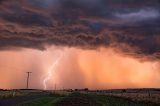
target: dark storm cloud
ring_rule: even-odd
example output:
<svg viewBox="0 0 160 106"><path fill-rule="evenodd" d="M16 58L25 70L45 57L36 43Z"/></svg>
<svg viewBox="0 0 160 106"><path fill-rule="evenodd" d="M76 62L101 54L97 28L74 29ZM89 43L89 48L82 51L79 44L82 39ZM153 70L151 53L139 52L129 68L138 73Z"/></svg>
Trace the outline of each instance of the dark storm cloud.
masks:
<svg viewBox="0 0 160 106"><path fill-rule="evenodd" d="M160 0L143 0L139 1L131 0L71 0L0 0L0 49L8 49L11 47L18 47L35 48L43 50L45 49L45 46L49 45L72 46L84 48L96 48L101 46L106 47L111 47L115 48L119 50L125 54L129 54L138 57L149 57L159 59L160 57L160 6Z"/></svg>
<svg viewBox="0 0 160 106"><path fill-rule="evenodd" d="M53 25L52 21L47 17L46 17L41 14L35 13L31 11L28 11L24 10L23 12L17 13L18 12L11 13L7 13L1 14L1 17L6 20L10 22L16 23L18 24L27 26L28 25L30 26L33 25L45 27L44 26L52 27Z"/></svg>

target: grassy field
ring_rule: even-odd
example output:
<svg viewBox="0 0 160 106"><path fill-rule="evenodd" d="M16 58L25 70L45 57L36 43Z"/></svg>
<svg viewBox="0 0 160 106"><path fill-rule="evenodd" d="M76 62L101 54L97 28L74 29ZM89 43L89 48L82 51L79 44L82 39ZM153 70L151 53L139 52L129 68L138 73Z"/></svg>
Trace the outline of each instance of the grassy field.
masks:
<svg viewBox="0 0 160 106"><path fill-rule="evenodd" d="M20 96L25 96L30 94L31 93L25 92L21 92L15 91L17 92L13 91L0 91L0 98L2 99L6 99L15 97Z"/></svg>
<svg viewBox="0 0 160 106"><path fill-rule="evenodd" d="M29 102L22 103L16 106L54 106L56 102L60 100L61 99L63 98L61 97L46 97L38 99L31 101L27 101Z"/></svg>
<svg viewBox="0 0 160 106"><path fill-rule="evenodd" d="M102 105L100 106L160 106L160 105L153 103L149 102L145 102L133 101L132 100L119 97L110 96L102 95L96 95L92 96L94 99L96 101Z"/></svg>
<svg viewBox="0 0 160 106"><path fill-rule="evenodd" d="M116 90L106 91L106 92L104 91L100 92L96 92L96 94L100 95L104 95L118 97L128 99L134 101L138 101L142 102L140 101L147 102L151 102L155 103L160 104L160 90L158 89L159 90L151 89L137 89L129 90L130 89L124 91L126 92L123 92L123 90Z"/></svg>
<svg viewBox="0 0 160 106"><path fill-rule="evenodd" d="M16 106L73 106L98 106L160 106L160 91L150 90L149 92L145 90L141 90L137 92L137 90L126 90L125 92L121 92L124 90L98 91L55 91L29 90L30 91L22 90L17 90L13 96L14 91L10 90L12 91L0 91L0 97L2 100L13 99L17 97L22 96L22 97L27 96L28 99L27 99L18 105ZM36 96L35 95L39 96L38 97L34 99L30 99L30 97ZM42 96L45 95L47 96Z"/></svg>
<svg viewBox="0 0 160 106"><path fill-rule="evenodd" d="M0 93L0 99L7 99L17 97L25 96L38 95L45 93L43 92L39 90L40 91L36 90L28 90L30 91L24 90L1 90Z"/></svg>
<svg viewBox="0 0 160 106"><path fill-rule="evenodd" d="M159 103L160 105L160 94L158 93L150 93L152 94L144 93L122 93L124 94L120 93L113 93L111 94L107 94L105 95L119 97L129 99L133 101L144 101L145 102L146 101L155 103Z"/></svg>
<svg viewBox="0 0 160 106"><path fill-rule="evenodd" d="M18 104L17 106L54 106L56 102L57 102L64 98L64 95L54 94L53 93L51 94L47 97L44 97L30 101L27 101L23 103Z"/></svg>
<svg viewBox="0 0 160 106"><path fill-rule="evenodd" d="M19 105L17 106L160 106L160 103L159 105L154 103L148 102L132 101L131 99L127 99L119 97L103 95L88 94L74 93L73 93L68 96L63 97L61 96L56 96L41 98L33 101L29 101Z"/></svg>

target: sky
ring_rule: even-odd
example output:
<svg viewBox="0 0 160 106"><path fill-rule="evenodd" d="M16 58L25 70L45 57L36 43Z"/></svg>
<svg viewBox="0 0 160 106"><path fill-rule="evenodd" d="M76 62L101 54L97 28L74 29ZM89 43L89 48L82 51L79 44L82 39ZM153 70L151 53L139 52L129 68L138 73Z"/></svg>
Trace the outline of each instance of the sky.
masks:
<svg viewBox="0 0 160 106"><path fill-rule="evenodd" d="M54 89L56 84L58 89L80 88L101 89L133 88L160 88L160 9L160 0L140 0L142 1L134 0L0 0L0 88L11 89L26 88L26 79L27 75L26 72L31 71L30 80L30 88L39 89Z"/></svg>

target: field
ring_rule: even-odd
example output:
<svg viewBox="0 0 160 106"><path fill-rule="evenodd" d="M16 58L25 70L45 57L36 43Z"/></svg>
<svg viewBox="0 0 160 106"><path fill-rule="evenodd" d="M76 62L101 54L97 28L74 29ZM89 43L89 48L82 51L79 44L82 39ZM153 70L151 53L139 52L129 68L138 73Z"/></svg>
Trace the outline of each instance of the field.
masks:
<svg viewBox="0 0 160 106"><path fill-rule="evenodd" d="M52 94L53 95L50 95L46 97L44 97L30 101L18 104L17 106L54 106L56 102L57 102L62 99L63 99L64 96Z"/></svg>
<svg viewBox="0 0 160 106"><path fill-rule="evenodd" d="M108 90L94 91L86 90L88 91L83 90L69 91L45 91L37 90L21 91L17 91L17 93L13 98L13 91L6 91L0 92L1 96L2 96L0 100L0 106L13 106L12 103L17 106L160 106L160 91L156 89L128 89L124 90ZM3 98L4 94L9 95L9 94L11 95L7 98Z"/></svg>
<svg viewBox="0 0 160 106"><path fill-rule="evenodd" d="M100 91L95 93L101 95L113 96L118 97L119 97L132 100L133 101L140 101L147 102L151 102L155 103L160 104L160 90L158 89L125 89L121 90L121 89L119 90L114 90Z"/></svg>
<svg viewBox="0 0 160 106"><path fill-rule="evenodd" d="M39 95L46 94L46 92L44 92L41 90L0 90L0 99L5 99L19 97L26 96Z"/></svg>

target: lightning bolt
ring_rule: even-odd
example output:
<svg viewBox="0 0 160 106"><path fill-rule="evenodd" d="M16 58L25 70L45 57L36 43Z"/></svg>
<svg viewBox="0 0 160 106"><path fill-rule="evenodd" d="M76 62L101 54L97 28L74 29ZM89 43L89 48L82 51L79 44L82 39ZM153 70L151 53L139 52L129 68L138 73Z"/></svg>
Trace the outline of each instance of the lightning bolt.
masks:
<svg viewBox="0 0 160 106"><path fill-rule="evenodd" d="M54 69L59 62L63 56L63 53L60 53L60 55L53 63L49 68L47 71L47 74L43 81L43 85L45 90L47 89L47 82L51 79L53 75L53 71L56 71Z"/></svg>

